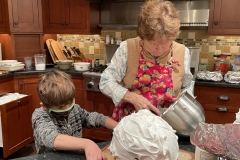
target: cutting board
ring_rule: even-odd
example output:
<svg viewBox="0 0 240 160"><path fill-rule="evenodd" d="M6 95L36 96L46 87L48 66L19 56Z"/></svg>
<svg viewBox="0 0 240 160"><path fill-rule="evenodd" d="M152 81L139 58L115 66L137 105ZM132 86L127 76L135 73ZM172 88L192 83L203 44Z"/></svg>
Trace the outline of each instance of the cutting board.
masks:
<svg viewBox="0 0 240 160"><path fill-rule="evenodd" d="M54 63L56 63L57 60L67 60L67 58L64 54L63 52L63 48L59 42L53 39L48 39L46 42L48 48Z"/></svg>
<svg viewBox="0 0 240 160"><path fill-rule="evenodd" d="M194 160L195 158L195 154L191 152L183 150L180 149L179 151L179 155L177 160ZM108 150L109 145L105 146L102 150L103 154L109 159L107 160L115 160L112 155L109 149Z"/></svg>
<svg viewBox="0 0 240 160"><path fill-rule="evenodd" d="M56 62L58 59L55 54L52 47L51 42L53 39L48 39L47 41L46 39L46 44L50 53L51 56L54 63L56 64Z"/></svg>

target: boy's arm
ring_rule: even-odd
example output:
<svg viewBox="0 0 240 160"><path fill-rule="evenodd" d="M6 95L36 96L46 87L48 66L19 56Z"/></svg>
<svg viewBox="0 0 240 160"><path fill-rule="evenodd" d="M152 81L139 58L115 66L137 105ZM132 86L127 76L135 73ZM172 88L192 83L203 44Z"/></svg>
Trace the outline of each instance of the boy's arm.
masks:
<svg viewBox="0 0 240 160"><path fill-rule="evenodd" d="M105 122L105 127L112 130L117 126L118 122L117 122L114 120L110 118L107 118Z"/></svg>
<svg viewBox="0 0 240 160"><path fill-rule="evenodd" d="M73 137L73 136L66 135L60 134L55 138L54 143L53 145L55 149L60 150L71 150L75 151L80 150L84 150L87 159L96 159L101 157L101 160L107 160L107 158L103 155L101 150L96 143L89 139Z"/></svg>

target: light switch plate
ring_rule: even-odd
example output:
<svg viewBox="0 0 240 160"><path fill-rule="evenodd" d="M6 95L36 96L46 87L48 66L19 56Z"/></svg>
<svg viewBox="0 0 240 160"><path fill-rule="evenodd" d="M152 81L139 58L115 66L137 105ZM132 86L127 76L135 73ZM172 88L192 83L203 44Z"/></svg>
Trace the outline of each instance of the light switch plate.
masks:
<svg viewBox="0 0 240 160"><path fill-rule="evenodd" d="M89 54L94 54L94 46L89 46Z"/></svg>

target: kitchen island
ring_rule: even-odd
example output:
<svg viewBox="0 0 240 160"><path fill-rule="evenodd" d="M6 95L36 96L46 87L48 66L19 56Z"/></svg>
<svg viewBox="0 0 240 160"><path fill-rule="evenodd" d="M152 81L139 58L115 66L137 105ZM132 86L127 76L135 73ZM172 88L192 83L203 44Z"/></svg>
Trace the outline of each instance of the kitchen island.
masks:
<svg viewBox="0 0 240 160"><path fill-rule="evenodd" d="M233 122L235 119L235 113L237 113L239 109L240 101L238 93L240 88L240 84L230 84L223 81L221 82L215 82L195 81L195 96L197 96L197 100L200 102L204 109L207 123L220 123ZM38 71L34 69L30 70L22 70L0 75L0 92L2 95L7 92L17 92L23 94L30 95L28 104L31 100L31 105L28 106L29 114L22 117L29 119L29 121L21 121L25 123L31 122L31 115L34 110L39 107L40 100L39 99L36 90L37 83L39 78L39 75L52 70L59 70L56 66L42 71ZM63 71L71 75L74 84L76 88L76 103L87 110L92 111L97 111L106 115L111 116L112 110L114 107L112 100L107 97L100 92L85 91L84 87L83 72L75 71L73 67L69 70ZM109 141L111 137L110 131L104 128L92 129L87 129L83 128L83 137L95 140L102 141ZM7 152L3 155L8 156L17 151L21 147L17 148L11 147L15 146L21 142L26 142L25 136L20 142L15 142L10 146L4 147ZM179 144L181 149L189 151L194 152L195 148L187 141L180 141ZM4 138L6 143L11 137L20 137L18 132L12 131L13 134L9 137ZM21 107L17 102L11 104L16 106L15 108L17 109ZM11 125L5 125L6 129L5 130L13 128ZM33 134L31 129L27 134L32 135ZM28 141L34 140L32 136L31 135ZM17 116L9 115L10 119L14 116L17 120ZM9 132L3 133L3 135L7 136ZM25 146L25 143L20 146L22 147ZM28 112L21 112L26 114Z"/></svg>
<svg viewBox="0 0 240 160"><path fill-rule="evenodd" d="M49 160L86 160L85 155L83 151L78 152L74 152L60 151L62 152L58 151L60 152L51 152L42 154L38 154L30 156L20 158L16 158L13 160L40 160L44 159ZM179 141L179 148L183 150L192 152L193 154L195 151L195 146L190 143L189 138L190 137L180 137L178 143ZM106 146L110 144L110 141L105 141L107 142L103 142L97 143L100 148L104 148Z"/></svg>

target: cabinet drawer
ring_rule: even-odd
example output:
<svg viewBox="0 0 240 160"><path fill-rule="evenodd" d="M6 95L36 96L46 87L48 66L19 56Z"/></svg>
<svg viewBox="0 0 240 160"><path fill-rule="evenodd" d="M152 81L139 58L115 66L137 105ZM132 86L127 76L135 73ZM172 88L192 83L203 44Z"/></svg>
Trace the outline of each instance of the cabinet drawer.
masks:
<svg viewBox="0 0 240 160"><path fill-rule="evenodd" d="M215 123L220 124L229 123L233 123L236 119L236 114L239 110L239 108L237 107L226 105L208 104L204 104L203 106L205 113L206 119L206 123Z"/></svg>
<svg viewBox="0 0 240 160"><path fill-rule="evenodd" d="M234 89L230 90L226 88L222 88L218 89L215 88L211 89L207 89L201 88L200 92L199 90L199 95L197 96L197 100L206 103L211 103L225 105L240 106L239 90Z"/></svg>

